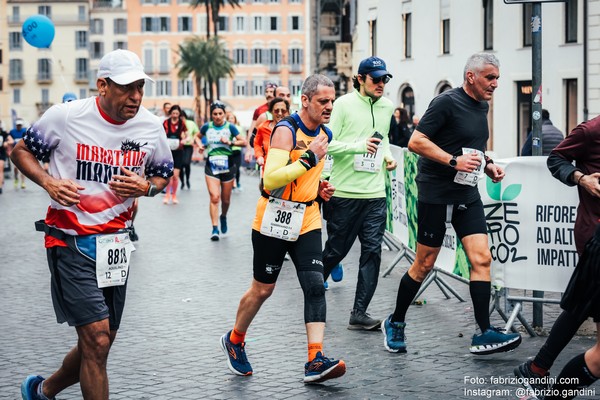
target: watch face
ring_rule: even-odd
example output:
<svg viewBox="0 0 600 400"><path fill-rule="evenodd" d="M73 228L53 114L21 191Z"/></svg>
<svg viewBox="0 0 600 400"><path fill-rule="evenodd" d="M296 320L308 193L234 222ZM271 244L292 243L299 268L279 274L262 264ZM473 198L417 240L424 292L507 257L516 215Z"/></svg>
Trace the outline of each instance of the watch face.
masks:
<svg viewBox="0 0 600 400"><path fill-rule="evenodd" d="M449 165L452 167L456 167L457 165L457 160L455 155L449 162Z"/></svg>

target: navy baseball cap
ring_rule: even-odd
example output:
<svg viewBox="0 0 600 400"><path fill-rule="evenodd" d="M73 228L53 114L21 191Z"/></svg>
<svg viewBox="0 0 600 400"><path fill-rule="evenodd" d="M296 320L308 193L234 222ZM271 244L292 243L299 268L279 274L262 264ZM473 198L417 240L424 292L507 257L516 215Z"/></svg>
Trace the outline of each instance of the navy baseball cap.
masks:
<svg viewBox="0 0 600 400"><path fill-rule="evenodd" d="M360 62L358 70L358 74L363 75L369 74L371 77L376 78L387 75L391 78L393 77L387 70L386 64L381 58L373 56L363 60Z"/></svg>

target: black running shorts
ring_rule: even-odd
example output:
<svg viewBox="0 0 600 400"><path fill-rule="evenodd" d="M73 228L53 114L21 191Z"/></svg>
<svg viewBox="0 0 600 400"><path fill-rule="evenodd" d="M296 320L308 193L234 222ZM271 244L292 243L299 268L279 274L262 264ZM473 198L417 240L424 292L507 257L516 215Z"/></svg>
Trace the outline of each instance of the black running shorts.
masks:
<svg viewBox="0 0 600 400"><path fill-rule="evenodd" d="M110 330L118 330L123 312L126 294L126 285L104 288L100 289L97 285L95 261L82 253L73 245L68 247L53 247L47 249L47 256L51 277L51 291L54 308L58 324L66 322L71 326L82 326L109 318Z"/></svg>
<svg viewBox="0 0 600 400"><path fill-rule="evenodd" d="M252 231L252 241L254 253L253 260L253 277L259 282L267 284L272 284L276 282L282 266L286 253L289 253L292 261L296 267L296 271L317 271L323 273L321 229L316 229L308 232L299 236L298 241L292 242L266 236L255 230Z"/></svg>
<svg viewBox="0 0 600 400"><path fill-rule="evenodd" d="M418 243L435 248L441 247L446 230L446 222L448 218L456 232L459 239L474 234L487 234L487 228L483 206L480 199L476 201L468 204L458 204L452 205L452 210L450 215L447 205L441 204L431 204L418 201L417 207L418 231L417 239Z"/></svg>

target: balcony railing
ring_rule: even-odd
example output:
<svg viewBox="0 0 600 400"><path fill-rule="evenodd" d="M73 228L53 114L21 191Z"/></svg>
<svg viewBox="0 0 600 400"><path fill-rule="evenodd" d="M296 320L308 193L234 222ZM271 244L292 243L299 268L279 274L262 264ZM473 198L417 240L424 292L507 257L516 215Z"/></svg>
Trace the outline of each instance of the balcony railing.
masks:
<svg viewBox="0 0 600 400"><path fill-rule="evenodd" d="M8 80L9 84L20 84L24 83L24 81L23 74L9 74Z"/></svg>
<svg viewBox="0 0 600 400"><path fill-rule="evenodd" d="M52 81L52 77L50 73L49 73L43 72L45 73L38 73L37 76L37 82L40 83L51 83Z"/></svg>
<svg viewBox="0 0 600 400"><path fill-rule="evenodd" d="M281 71L281 66L278 64L269 64L268 67L268 72L271 73L277 73Z"/></svg>
<svg viewBox="0 0 600 400"><path fill-rule="evenodd" d="M54 24L56 25L73 24L73 23L88 24L89 22L89 15L70 14L72 15L53 15L50 17ZM7 18L8 26L11 27L18 26L22 25L25 20L30 16L21 16L9 15Z"/></svg>
<svg viewBox="0 0 600 400"><path fill-rule="evenodd" d="M301 64L291 64L290 67L289 71L292 73L301 73L303 68Z"/></svg>

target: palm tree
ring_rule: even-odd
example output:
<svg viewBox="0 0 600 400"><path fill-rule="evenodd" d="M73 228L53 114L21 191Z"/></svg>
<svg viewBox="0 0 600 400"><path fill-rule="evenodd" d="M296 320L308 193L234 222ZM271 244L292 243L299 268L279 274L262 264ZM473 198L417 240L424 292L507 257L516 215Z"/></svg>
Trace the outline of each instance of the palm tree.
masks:
<svg viewBox="0 0 600 400"><path fill-rule="evenodd" d="M200 101L201 92L205 100L204 115L208 115L208 105L214 101L214 87L217 86L217 96L219 96L218 85L216 85L221 78L230 77L234 77L233 61L225 54L225 50L223 44L219 42L218 38L214 37L207 40L196 36L186 40L184 43L179 45L177 52L181 59L176 63L179 69L178 76L181 78L185 78L192 74L194 75L194 82L197 95L195 102L196 109L199 113L202 109Z"/></svg>
<svg viewBox="0 0 600 400"><path fill-rule="evenodd" d="M235 8L236 7L241 7L238 0L191 0L190 5L193 9L197 8L198 6L203 5L206 7L207 31L207 39L210 38L210 25L207 21L212 20L214 36L218 36L218 21L220 9L228 4Z"/></svg>

